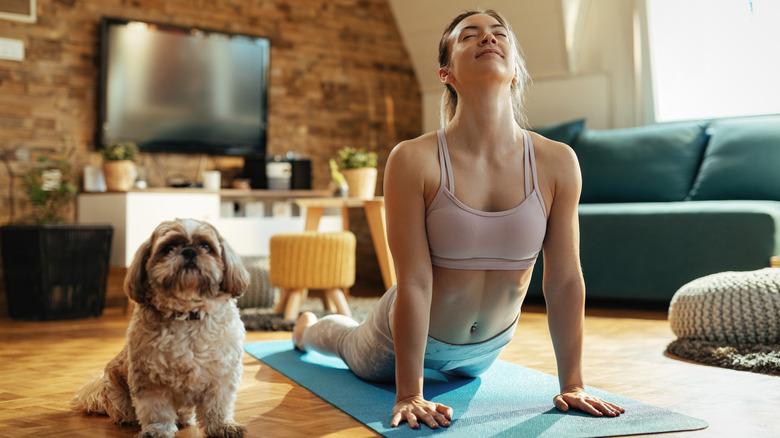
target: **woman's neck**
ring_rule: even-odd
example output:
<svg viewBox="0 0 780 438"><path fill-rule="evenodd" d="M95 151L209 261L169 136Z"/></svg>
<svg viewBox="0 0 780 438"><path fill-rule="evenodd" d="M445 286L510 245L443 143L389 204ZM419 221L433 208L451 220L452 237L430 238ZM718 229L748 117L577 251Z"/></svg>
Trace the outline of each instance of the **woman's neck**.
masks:
<svg viewBox="0 0 780 438"><path fill-rule="evenodd" d="M474 147L487 146L505 144L511 144L520 132L520 128L515 121L510 94L507 89L495 92L483 88L468 92L460 91L458 95L458 103L455 115L447 127L448 134L461 139Z"/></svg>

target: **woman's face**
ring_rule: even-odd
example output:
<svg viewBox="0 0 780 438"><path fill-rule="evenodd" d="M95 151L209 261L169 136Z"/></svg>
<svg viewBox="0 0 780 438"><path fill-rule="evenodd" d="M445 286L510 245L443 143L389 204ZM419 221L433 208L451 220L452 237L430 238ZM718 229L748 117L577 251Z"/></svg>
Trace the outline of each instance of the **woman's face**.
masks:
<svg viewBox="0 0 780 438"><path fill-rule="evenodd" d="M442 82L454 85L474 80L484 80L491 77L509 82L515 79L514 57L515 51L511 43L507 29L497 20L491 16L480 14L476 14L463 19L452 32L450 39L450 64L439 71Z"/></svg>

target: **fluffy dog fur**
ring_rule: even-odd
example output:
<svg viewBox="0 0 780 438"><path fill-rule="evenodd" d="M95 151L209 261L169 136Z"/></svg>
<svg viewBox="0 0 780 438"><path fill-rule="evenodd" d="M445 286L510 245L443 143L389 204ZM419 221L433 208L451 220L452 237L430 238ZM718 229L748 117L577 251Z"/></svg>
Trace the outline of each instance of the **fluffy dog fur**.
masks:
<svg viewBox="0 0 780 438"><path fill-rule="evenodd" d="M107 364L102 375L91 380L75 395L74 404L85 412L106 414L117 424L141 424L140 438L173 437L179 428L194 424L196 418L209 437L242 437L247 429L233 420L233 413L237 390L242 374L242 344L245 337L245 331L234 300L247 288L249 276L238 257L212 225L192 219L178 219L160 224L149 239L138 250L125 280L124 289L128 296L137 303L127 333L127 344L119 354Z"/></svg>

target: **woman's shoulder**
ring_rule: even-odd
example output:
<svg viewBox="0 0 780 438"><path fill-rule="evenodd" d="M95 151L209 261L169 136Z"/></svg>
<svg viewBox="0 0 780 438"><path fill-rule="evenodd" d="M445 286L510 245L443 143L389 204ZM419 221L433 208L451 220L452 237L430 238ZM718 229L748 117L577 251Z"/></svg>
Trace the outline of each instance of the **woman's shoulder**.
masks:
<svg viewBox="0 0 780 438"><path fill-rule="evenodd" d="M534 132L530 132L534 148L539 182L543 189L548 193L547 197L551 199L556 198L555 193L564 188L578 193L581 186L581 173L576 154L571 147L563 143L552 140Z"/></svg>
<svg viewBox="0 0 780 438"><path fill-rule="evenodd" d="M438 155L438 148L436 136L436 132L429 132L418 137L400 142L391 151L388 160L388 166L392 163L396 165L411 166L427 166L432 159L437 159Z"/></svg>
<svg viewBox="0 0 780 438"><path fill-rule="evenodd" d="M574 151L571 147L564 143L549 139L533 131L529 131L532 141L535 155L538 164L542 164L547 167L571 170L579 170L577 157Z"/></svg>

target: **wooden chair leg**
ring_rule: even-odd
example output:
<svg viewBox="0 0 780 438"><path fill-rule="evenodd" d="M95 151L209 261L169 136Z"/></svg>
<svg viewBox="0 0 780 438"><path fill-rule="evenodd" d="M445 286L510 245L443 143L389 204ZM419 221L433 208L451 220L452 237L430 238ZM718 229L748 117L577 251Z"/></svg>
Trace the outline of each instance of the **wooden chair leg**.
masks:
<svg viewBox="0 0 780 438"><path fill-rule="evenodd" d="M298 317L302 303L305 301L307 294L307 289L295 289L289 291L289 295L287 301L284 311L284 320L294 320Z"/></svg>
<svg viewBox="0 0 780 438"><path fill-rule="evenodd" d="M338 313L346 316L351 317L351 311L347 302L344 294L342 290L338 288L328 289L324 291L325 297L327 297L327 300L334 303Z"/></svg>
<svg viewBox="0 0 780 438"><path fill-rule="evenodd" d="M290 294L290 289L282 289L281 291L279 300L276 305L274 309L274 314L280 314L284 313Z"/></svg>
<svg viewBox="0 0 780 438"><path fill-rule="evenodd" d="M323 305L325 311L333 312L337 312L336 305L336 304L326 295L324 290L321 298Z"/></svg>

